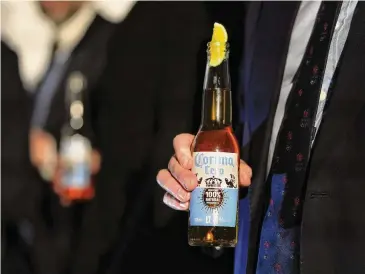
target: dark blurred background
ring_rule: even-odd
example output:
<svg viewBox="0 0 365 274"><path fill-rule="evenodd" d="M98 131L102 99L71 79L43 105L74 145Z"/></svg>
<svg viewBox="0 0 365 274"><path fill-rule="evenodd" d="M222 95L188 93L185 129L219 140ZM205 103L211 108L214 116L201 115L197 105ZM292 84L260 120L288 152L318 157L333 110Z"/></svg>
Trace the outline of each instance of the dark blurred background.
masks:
<svg viewBox="0 0 365 274"><path fill-rule="evenodd" d="M210 40L214 21L222 23L227 28L230 44L232 91L234 97L238 81L238 68L242 51L244 3L223 1L207 2L148 2L114 1L89 2L79 1L35 1L29 2L1 1L2 32L1 51L1 123L2 243L2 272L9 274L43 274L150 273L233 273L233 249L218 251L187 246L187 213L170 210L162 202L163 191L157 185L155 177L159 169L165 168L172 153L172 141L175 135L185 132L196 132L200 122L201 99L206 57L206 43ZM82 78L83 124L79 131L91 144L93 152L92 162L97 167L92 175L95 191L94 198L80 202L69 202L55 189L52 169L47 169L58 157L65 127L70 121L67 97L72 74Z"/></svg>

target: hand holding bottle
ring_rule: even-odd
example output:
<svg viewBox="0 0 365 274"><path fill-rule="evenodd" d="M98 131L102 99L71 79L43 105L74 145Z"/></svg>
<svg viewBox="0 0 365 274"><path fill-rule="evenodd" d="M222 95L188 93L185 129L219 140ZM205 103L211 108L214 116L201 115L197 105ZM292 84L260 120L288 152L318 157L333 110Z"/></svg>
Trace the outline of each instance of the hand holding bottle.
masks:
<svg viewBox="0 0 365 274"><path fill-rule="evenodd" d="M84 182L88 184L83 187L77 186L73 186L72 182L75 183L72 179L76 174L71 175L71 178L69 178L70 174L66 174L68 169L65 166L65 162L60 155L58 158L57 167L53 182L53 188L55 192L59 195L61 204L65 206L69 206L73 200L91 200L94 196L94 188L92 184L92 177L83 178L88 181ZM101 157L99 152L94 149L90 152L89 171L88 175L95 175L99 172L101 163ZM73 170L77 169L77 167L72 167ZM65 178L67 183L67 186L65 186Z"/></svg>
<svg viewBox="0 0 365 274"><path fill-rule="evenodd" d="M157 182L162 188L166 190L166 193L163 199L164 203L170 207L177 210L186 210L189 208L190 192L197 187L197 179L195 175L191 170L193 166L193 159L191 151L191 147L194 139L194 135L188 134L181 134L176 136L173 142L175 153L171 158L168 165L168 169L160 170L157 176ZM240 187L247 187L251 184L252 170L245 162L241 160L239 170L239 183Z"/></svg>
<svg viewBox="0 0 365 274"><path fill-rule="evenodd" d="M46 181L52 181L56 169L57 163L57 148L55 140L53 136L41 129L35 128L37 129L31 129L29 136L30 159L32 163L38 170L42 178Z"/></svg>
<svg viewBox="0 0 365 274"><path fill-rule="evenodd" d="M30 156L32 164L39 170L40 174L44 180L52 182L53 189L60 197L60 201L63 206L67 206L71 204L71 200L63 195L63 190L60 183L62 169L62 162L59 155L57 151L56 143L54 137L48 133L40 129L32 129L30 133ZM90 173L93 175L97 174L99 171L101 163L101 157L99 152L93 149L91 153L90 168Z"/></svg>

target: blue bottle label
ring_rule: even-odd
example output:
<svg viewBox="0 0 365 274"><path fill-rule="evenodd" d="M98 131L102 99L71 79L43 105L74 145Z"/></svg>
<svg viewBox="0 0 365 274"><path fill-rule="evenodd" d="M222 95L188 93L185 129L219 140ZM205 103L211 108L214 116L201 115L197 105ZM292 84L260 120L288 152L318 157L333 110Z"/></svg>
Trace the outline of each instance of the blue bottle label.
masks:
<svg viewBox="0 0 365 274"><path fill-rule="evenodd" d="M89 187L90 179L90 171L89 164L83 163L77 163L66 166L63 171L63 175L61 179L62 185L65 187L69 187L81 189Z"/></svg>
<svg viewBox="0 0 365 274"><path fill-rule="evenodd" d="M90 183L90 178L91 174L90 170L91 150L91 146L89 140L84 137L78 134L62 138L61 147L61 159L62 163L61 184L65 188L69 187L81 189L89 187Z"/></svg>
<svg viewBox="0 0 365 274"><path fill-rule="evenodd" d="M190 226L205 226L228 227L236 227L238 192L238 156L236 153L216 152L193 152L194 164L192 171L196 174L198 181L198 187L192 193L190 204L190 219L189 217Z"/></svg>

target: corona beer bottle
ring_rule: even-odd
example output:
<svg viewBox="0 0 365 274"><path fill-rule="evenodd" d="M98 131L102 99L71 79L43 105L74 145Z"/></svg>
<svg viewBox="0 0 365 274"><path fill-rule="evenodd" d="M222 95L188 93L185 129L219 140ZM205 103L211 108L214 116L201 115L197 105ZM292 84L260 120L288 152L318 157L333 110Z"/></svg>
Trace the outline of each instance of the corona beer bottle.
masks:
<svg viewBox="0 0 365 274"><path fill-rule="evenodd" d="M223 26L215 23L212 41L208 45L207 53L208 57L204 82L202 116L200 128L196 136L192 147L194 164L192 169L198 180L198 186L192 193L190 204L188 237L189 245L196 246L235 247L237 240L238 190L239 146L232 129L232 112L231 89L229 66L229 45L227 41L227 35Z"/></svg>
<svg viewBox="0 0 365 274"><path fill-rule="evenodd" d="M90 141L81 133L84 126L84 112L83 93L86 83L85 77L79 72L73 72L68 79L66 94L66 106L68 114L68 118L61 132L60 153L59 183L60 195L70 201L91 199L94 195L94 188L91 179L91 172L90 168L91 164L91 159L92 147Z"/></svg>

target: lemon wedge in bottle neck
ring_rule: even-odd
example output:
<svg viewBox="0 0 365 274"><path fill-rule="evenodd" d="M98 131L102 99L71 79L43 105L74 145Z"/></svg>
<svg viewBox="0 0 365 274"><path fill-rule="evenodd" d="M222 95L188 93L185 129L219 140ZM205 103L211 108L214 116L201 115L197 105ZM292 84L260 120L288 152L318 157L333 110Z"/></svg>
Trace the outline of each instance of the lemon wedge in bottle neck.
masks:
<svg viewBox="0 0 365 274"><path fill-rule="evenodd" d="M221 64L223 61L225 57L226 49L226 44L228 40L228 36L227 32L225 28L222 24L216 23L214 23L213 33L209 48L210 56L209 65L215 67Z"/></svg>

